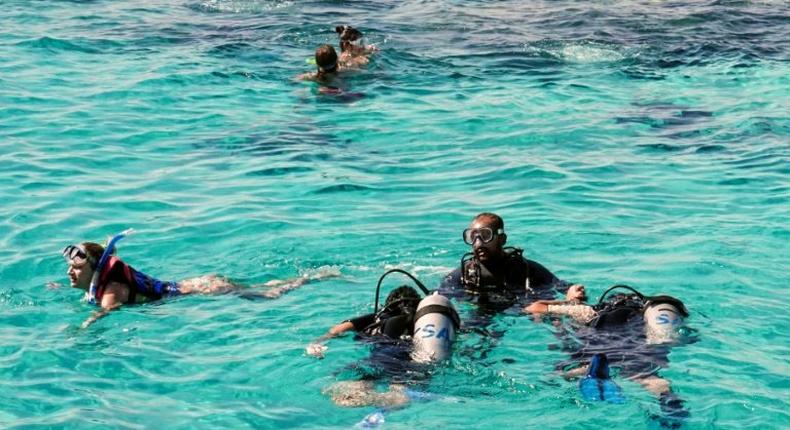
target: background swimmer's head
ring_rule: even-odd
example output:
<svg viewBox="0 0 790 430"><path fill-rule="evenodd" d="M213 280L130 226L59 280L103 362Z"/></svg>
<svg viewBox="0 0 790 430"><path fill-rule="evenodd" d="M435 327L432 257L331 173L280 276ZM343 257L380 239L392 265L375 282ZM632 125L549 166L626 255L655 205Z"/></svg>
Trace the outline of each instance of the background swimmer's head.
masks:
<svg viewBox="0 0 790 430"><path fill-rule="evenodd" d="M68 265L67 275L68 275L71 287L86 290L89 288L90 282L94 272L95 267L100 259L104 251L104 247L99 244L91 242L84 242L79 245L88 257L83 260L77 259L67 259Z"/></svg>
<svg viewBox="0 0 790 430"><path fill-rule="evenodd" d="M339 35L340 41L341 52L344 52L350 50L352 46L352 42L354 42L362 38L363 34L358 30L350 26L346 25L342 25L335 28L336 33Z"/></svg>
<svg viewBox="0 0 790 430"><path fill-rule="evenodd" d="M412 287L407 285L403 285L391 291L385 302L385 308L396 302L401 301L396 307L393 311L396 309L403 313L414 313L420 300L420 294Z"/></svg>
<svg viewBox="0 0 790 430"><path fill-rule="evenodd" d="M341 41L354 41L358 39L363 37L363 34L358 30L350 26L346 25L340 25L335 28L335 30L339 35Z"/></svg>
<svg viewBox="0 0 790 430"><path fill-rule="evenodd" d="M337 63L338 57L334 48L330 45L325 44L316 49L315 56L316 64L320 73L331 73L337 71Z"/></svg>

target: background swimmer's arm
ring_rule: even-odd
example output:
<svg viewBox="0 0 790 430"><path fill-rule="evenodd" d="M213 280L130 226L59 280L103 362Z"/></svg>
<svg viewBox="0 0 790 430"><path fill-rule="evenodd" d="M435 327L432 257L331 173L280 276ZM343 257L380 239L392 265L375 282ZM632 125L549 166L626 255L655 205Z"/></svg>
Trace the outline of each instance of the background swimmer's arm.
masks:
<svg viewBox="0 0 790 430"><path fill-rule="evenodd" d="M95 312L87 319L82 323L81 328L86 328L101 318L107 315L112 311L118 308L129 299L129 289L126 285L115 282L112 282L106 286L100 305L102 309Z"/></svg>
<svg viewBox="0 0 790 430"><path fill-rule="evenodd" d="M334 326L325 334L317 339L307 346L306 353L311 356L318 358L324 358L324 352L329 348L324 343L330 339L341 335L349 331L354 330L354 324L350 321L345 321Z"/></svg>
<svg viewBox="0 0 790 430"><path fill-rule="evenodd" d="M301 74L294 77L294 80L299 81L317 81L317 74L314 72L307 72Z"/></svg>

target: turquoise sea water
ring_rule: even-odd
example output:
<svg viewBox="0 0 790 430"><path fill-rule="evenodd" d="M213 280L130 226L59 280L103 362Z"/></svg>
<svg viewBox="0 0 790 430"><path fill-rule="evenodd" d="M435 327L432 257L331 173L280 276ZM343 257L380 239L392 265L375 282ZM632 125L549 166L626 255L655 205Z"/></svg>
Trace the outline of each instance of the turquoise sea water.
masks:
<svg viewBox="0 0 790 430"><path fill-rule="evenodd" d="M324 361L304 356L304 347L335 322L370 311L376 279L389 267L405 267L433 288L466 251L460 233L478 211L495 211L505 218L510 242L566 280L585 283L595 297L613 283L628 283L646 292L677 295L687 303L700 342L673 349L665 375L691 411L684 428L786 428L790 395L787 300L790 176L790 8L782 1L654 1L542 2L449 0L377 1L49 1L3 0L0 11L0 428L351 428L373 409L337 408L320 390L342 378L344 368L369 352L350 338L334 339ZM496 317L493 328L507 331L485 358L462 354L436 371L427 389L441 398L387 413L383 428L654 428L658 403L637 384L619 380L629 401L623 405L583 402L575 385L553 374L554 364L567 357L555 345L554 329L511 312ZM130 226L138 232L120 245L120 255L135 268L169 280L217 272L251 283L339 269L341 278L311 283L275 301L248 301L234 295L180 298L169 302L123 308L84 331L77 328L92 310L75 289L46 287L51 281L67 284L61 247L82 240L99 241ZM354 102L318 95L316 85L293 81L319 43L336 43L333 26L354 23L381 49L367 69L349 76L345 84L367 96ZM480 334L465 333L457 348L479 344Z"/></svg>

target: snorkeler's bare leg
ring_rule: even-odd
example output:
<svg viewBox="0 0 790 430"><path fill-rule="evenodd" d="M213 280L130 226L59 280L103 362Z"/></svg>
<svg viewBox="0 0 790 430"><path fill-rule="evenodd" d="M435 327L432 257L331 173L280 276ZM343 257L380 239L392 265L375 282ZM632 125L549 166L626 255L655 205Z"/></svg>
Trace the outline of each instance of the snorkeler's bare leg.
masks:
<svg viewBox="0 0 790 430"><path fill-rule="evenodd" d="M179 292L182 294L224 294L241 287L241 285L235 283L224 277L216 275L206 275L204 276L187 279L179 282Z"/></svg>
<svg viewBox="0 0 790 430"><path fill-rule="evenodd" d="M409 399L405 391L405 387L401 385L391 385L388 391L384 392L378 392L375 387L373 381L365 380L359 381L342 381L335 384L324 390L324 394L330 395L331 398L336 405L344 407L356 407L371 406L391 408L402 407L409 403Z"/></svg>
<svg viewBox="0 0 790 430"><path fill-rule="evenodd" d="M269 289L262 292L245 292L244 296L250 298L259 298L274 299L279 297L291 290L298 288L309 282L328 278L339 277L341 272L335 267L323 266L310 273L307 273L299 277L286 280L272 280L260 285L253 286L252 288L264 287Z"/></svg>

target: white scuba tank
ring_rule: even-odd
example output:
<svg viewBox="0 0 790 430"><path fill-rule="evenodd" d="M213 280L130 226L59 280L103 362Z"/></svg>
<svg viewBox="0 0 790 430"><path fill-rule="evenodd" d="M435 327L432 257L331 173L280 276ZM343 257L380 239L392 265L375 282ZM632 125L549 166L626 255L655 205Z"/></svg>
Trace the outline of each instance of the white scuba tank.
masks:
<svg viewBox="0 0 790 430"><path fill-rule="evenodd" d="M451 354L452 344L456 337L459 321L457 312L449 299L435 292L419 302L415 315L412 359L416 362L423 363L448 359Z"/></svg>
<svg viewBox="0 0 790 430"><path fill-rule="evenodd" d="M647 342L649 344L658 344L676 341L680 335L680 328L683 324L683 318L681 313L674 305L667 303L656 303L647 305L644 312L644 318Z"/></svg>

